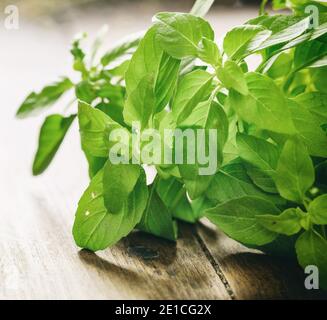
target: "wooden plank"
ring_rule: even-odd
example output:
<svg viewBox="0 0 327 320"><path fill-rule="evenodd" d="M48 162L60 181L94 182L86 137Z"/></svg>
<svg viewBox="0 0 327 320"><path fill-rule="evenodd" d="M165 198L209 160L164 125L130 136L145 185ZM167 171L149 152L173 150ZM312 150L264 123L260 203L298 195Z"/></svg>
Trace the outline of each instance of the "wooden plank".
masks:
<svg viewBox="0 0 327 320"><path fill-rule="evenodd" d="M186 228L182 233L182 237L176 246L140 233L135 233L121 242L116 247L96 254L83 250L78 252L71 239L58 241L59 235L55 232L47 242L43 239L28 241L8 241L1 236L0 252L1 256L0 269L0 299L230 299L223 285L192 235ZM149 259L152 254L153 258Z"/></svg>
<svg viewBox="0 0 327 320"><path fill-rule="evenodd" d="M296 263L263 254L259 251L249 249L235 241L229 238L221 232L212 224L208 220L203 220L201 224L197 227L199 238L199 242L207 253L208 258L212 260L218 272L222 272L227 282L226 286L231 290L234 299L305 299L326 298L325 294L321 292L305 290L304 285L304 272L298 267Z"/></svg>

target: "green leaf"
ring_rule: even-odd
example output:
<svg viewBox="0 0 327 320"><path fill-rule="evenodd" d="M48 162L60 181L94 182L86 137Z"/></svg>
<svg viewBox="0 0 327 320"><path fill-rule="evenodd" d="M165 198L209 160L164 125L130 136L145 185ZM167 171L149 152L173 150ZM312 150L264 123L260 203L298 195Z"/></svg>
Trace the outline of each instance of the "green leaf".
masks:
<svg viewBox="0 0 327 320"><path fill-rule="evenodd" d="M271 31L267 30L262 26L250 25L241 25L243 26L238 26L233 29L226 34L223 45L224 51L230 59L236 60L240 60L255 51L260 45L263 42L271 35Z"/></svg>
<svg viewBox="0 0 327 320"><path fill-rule="evenodd" d="M327 72L327 67L323 67L321 68L314 68L310 69L310 71L312 82L316 90L320 92L321 93L327 94L327 76L326 78Z"/></svg>
<svg viewBox="0 0 327 320"><path fill-rule="evenodd" d="M204 17L207 14L214 2L214 0L197 0L194 4L192 8L190 13L196 16Z"/></svg>
<svg viewBox="0 0 327 320"><path fill-rule="evenodd" d="M26 98L19 108L16 115L19 117L24 118L33 114L40 110L52 105L67 91L73 87L73 83L67 78L64 78L60 81L50 85L43 88L39 93L33 92Z"/></svg>
<svg viewBox="0 0 327 320"><path fill-rule="evenodd" d="M228 121L225 113L221 106L210 99L209 100L198 104L197 106L187 119L182 122L179 127L184 130L191 128L194 130L199 129L204 129L203 139L197 138L195 143L196 149L202 148L202 152L209 156L206 164L201 164L196 161L195 164L179 164L179 171L184 180L186 188L191 199L195 199L202 195L208 187L213 177L213 175L219 168L222 162L222 151L228 136ZM185 141L183 151L185 151L183 159L187 159L188 144ZM216 130L213 132L217 133L217 141L212 141L213 138L210 134L210 130ZM203 173L205 168L209 170L209 166L213 172ZM196 154L200 154L198 150ZM213 165L216 167L211 167Z"/></svg>
<svg viewBox="0 0 327 320"><path fill-rule="evenodd" d="M198 57L203 61L215 67L222 64L222 57L219 49L215 42L209 39L205 38L203 38L200 44L200 50L198 53Z"/></svg>
<svg viewBox="0 0 327 320"><path fill-rule="evenodd" d="M208 99L211 93L212 77L208 72L201 70L196 70L192 72L187 74L181 78L178 84L175 96L172 103L172 111L174 116L178 123L179 123L186 119L193 111L193 110L199 103Z"/></svg>
<svg viewBox="0 0 327 320"><path fill-rule="evenodd" d="M198 57L200 49L199 44L203 37L213 40L214 38L214 33L208 22L199 17L188 14L180 13L175 13L163 12L158 14L154 17L158 20L157 25L158 25L156 38L159 42L164 51L165 51L174 58L179 59L190 57Z"/></svg>
<svg viewBox="0 0 327 320"><path fill-rule="evenodd" d="M300 265L304 268L308 266L312 265L317 267L319 271L319 283L322 288L327 289L327 254L326 256L327 248L327 241L319 234L315 230L310 230L302 234L298 239L295 246L298 259Z"/></svg>
<svg viewBox="0 0 327 320"><path fill-rule="evenodd" d="M299 136L306 146L310 155L319 157L323 157L327 158L327 136L323 130L320 126L320 121L317 121L306 108L296 102L292 100L289 100L288 105L291 112L294 124L299 134Z"/></svg>
<svg viewBox="0 0 327 320"><path fill-rule="evenodd" d="M327 123L327 95L326 93L318 92L312 92L308 93L305 93L295 97L295 101L297 102L310 111L310 112L314 117L316 122L320 125Z"/></svg>
<svg viewBox="0 0 327 320"><path fill-rule="evenodd" d="M255 124L258 128L280 133L292 134L296 133L286 101L279 87L275 84L273 80L261 74L255 73L249 73L245 75L249 92L247 96L242 95L231 89L229 96L231 106L241 118L250 123Z"/></svg>
<svg viewBox="0 0 327 320"><path fill-rule="evenodd" d="M79 202L73 229L73 233L76 244L80 247L88 249L93 251L102 250L113 245L132 231L141 219L146 206L148 196L148 192L145 179L145 173L142 174L133 191L125 202L120 212L113 214L108 211L104 205L103 192L103 170L101 170L93 179Z"/></svg>
<svg viewBox="0 0 327 320"><path fill-rule="evenodd" d="M130 62L130 60L125 60L113 68L104 70L103 73L106 77L110 78L114 77L118 77L123 78L128 69Z"/></svg>
<svg viewBox="0 0 327 320"><path fill-rule="evenodd" d="M249 164L245 164L247 174L255 185L265 192L270 193L277 194L278 192L274 181L271 176L270 176L263 170L257 168Z"/></svg>
<svg viewBox="0 0 327 320"><path fill-rule="evenodd" d="M84 151L85 156L87 160L89 168L88 171L90 179L91 179L103 168L107 161L109 159L105 157L95 157L90 155L86 152Z"/></svg>
<svg viewBox="0 0 327 320"><path fill-rule="evenodd" d="M142 38L138 35L136 35L127 40L120 43L114 47L105 54L103 56L101 59L101 65L106 66L118 58L125 55L131 51L131 49L133 49L138 46Z"/></svg>
<svg viewBox="0 0 327 320"><path fill-rule="evenodd" d="M142 129L147 126L152 115L153 115L155 108L155 98L153 86L153 77L149 76L145 76L140 82L136 89L132 92L131 92L126 101L125 107L123 113L124 119L127 124L132 125L132 121L139 121L141 124Z"/></svg>
<svg viewBox="0 0 327 320"><path fill-rule="evenodd" d="M140 43L129 64L125 77L127 94L129 95L134 94L135 96L138 87L147 79L153 88L155 99L155 106L153 111L158 112L165 108L172 96L179 71L180 65L180 60L175 59L164 52L155 38L157 31L157 26L155 25L149 29Z"/></svg>
<svg viewBox="0 0 327 320"><path fill-rule="evenodd" d="M76 116L77 115L72 115L66 118L58 114L54 114L56 115L51 115L46 118L41 128L40 132L38 149L33 163L33 175L38 175L45 171L51 162L59 148L67 132Z"/></svg>
<svg viewBox="0 0 327 320"><path fill-rule="evenodd" d="M257 51L261 50L277 45L281 44L286 43L300 36L309 29L310 25L310 17L306 17L303 19L293 24L291 23L294 21L294 17L291 16L289 22L287 16L283 16L283 20L282 25L280 21L276 21L271 25L269 29L273 31L273 34L262 43L257 49ZM289 27L288 24L292 24ZM295 22L297 19L295 17ZM285 23L287 27L284 26ZM276 28L274 31L274 27ZM276 32L275 30L279 30Z"/></svg>
<svg viewBox="0 0 327 320"><path fill-rule="evenodd" d="M327 23L323 23L316 28L308 31L302 35L290 41L279 49L278 49L274 52L273 53L275 54L282 51L299 46L301 44L312 41L318 39L320 40L327 32Z"/></svg>
<svg viewBox="0 0 327 320"><path fill-rule="evenodd" d="M186 190L182 183L175 178L171 177L168 179L159 179L159 180L156 186L156 190L159 196L171 213L173 217L190 223L193 223L197 221L199 217L193 210L192 206L187 197Z"/></svg>
<svg viewBox="0 0 327 320"><path fill-rule="evenodd" d="M77 98L78 99L86 103L91 104L93 100L95 100L97 96L97 93L92 83L86 80L84 80L77 84L75 88L75 94Z"/></svg>
<svg viewBox="0 0 327 320"><path fill-rule="evenodd" d="M305 197L305 194L312 185L314 181L314 170L312 162L307 150L307 149L303 143L297 139L290 139L285 144L282 150L278 163L276 174L274 178L278 189L282 197L295 202L302 203Z"/></svg>
<svg viewBox="0 0 327 320"><path fill-rule="evenodd" d="M326 60L327 52L327 44L316 40L312 40L314 41L306 42L296 47L294 55L294 66L296 70L298 70L309 67L319 67L327 65L327 58Z"/></svg>
<svg viewBox="0 0 327 320"><path fill-rule="evenodd" d="M186 119L179 123L179 128L186 128L209 129L214 129L218 130L218 145L220 149L223 149L228 137L228 132L229 126L227 117L225 112L223 108L220 104L216 102L211 99L201 102L195 107L190 115Z"/></svg>
<svg viewBox="0 0 327 320"><path fill-rule="evenodd" d="M155 87L156 106L155 111L158 112L162 111L166 106L172 97L174 92L180 68L180 60L175 59L164 52L162 55L158 71Z"/></svg>
<svg viewBox="0 0 327 320"><path fill-rule="evenodd" d="M155 38L157 30L157 26L155 25L148 30L131 59L128 69L125 74L126 88L128 95L135 91L142 79L147 76L152 76L154 82L156 78L163 53L163 51L159 45Z"/></svg>
<svg viewBox="0 0 327 320"><path fill-rule="evenodd" d="M280 53L275 55L271 58L270 62L266 67L263 73L267 72L268 76L274 79L277 79L288 75L291 71L293 63L293 58L291 54L283 52Z"/></svg>
<svg viewBox="0 0 327 320"><path fill-rule="evenodd" d="M273 175L276 169L279 156L279 151L277 147L271 143L265 140L249 135L238 133L236 139L240 157L251 164L264 171L268 175Z"/></svg>
<svg viewBox="0 0 327 320"><path fill-rule="evenodd" d="M114 102L116 101L109 101L109 103L101 102L94 107L96 109L100 110L107 115L114 121L118 123L123 126L126 126L123 116L123 106L119 103Z"/></svg>
<svg viewBox="0 0 327 320"><path fill-rule="evenodd" d="M270 202L257 197L242 197L244 198L235 199L219 205L214 208L210 209L205 212L205 216L212 222L218 226L225 233L232 238L246 244L263 245L271 242L277 238L277 233L272 232L263 227L257 220L256 216L263 214L270 214L275 215L279 214L279 210Z"/></svg>
<svg viewBox="0 0 327 320"><path fill-rule="evenodd" d="M104 202L106 207L109 212L114 213L119 212L122 208L125 202L128 198L132 191L133 191L141 173L141 168L139 165L131 164L112 164L109 160L104 167L103 180L103 192Z"/></svg>
<svg viewBox="0 0 327 320"><path fill-rule="evenodd" d="M296 208L288 208L278 216L274 215L260 215L256 217L260 224L269 230L278 233L290 236L298 233L302 228L300 221L301 215Z"/></svg>
<svg viewBox="0 0 327 320"><path fill-rule="evenodd" d="M73 56L74 60L73 69L76 71L81 72L83 80L84 79L86 79L88 75L88 71L85 64L85 56L86 56L82 48L81 47L81 42L88 37L86 33L79 33L75 38L72 43L72 46L70 51Z"/></svg>
<svg viewBox="0 0 327 320"><path fill-rule="evenodd" d="M309 214L311 219L315 224L322 225L326 225L327 223L327 193L316 198L310 203L309 208Z"/></svg>
<svg viewBox="0 0 327 320"><path fill-rule="evenodd" d="M173 219L171 213L163 202L158 195L155 189L155 186L152 186L150 190L150 196L148 202L147 207L137 228L141 230L163 238L173 241L177 239L177 224Z"/></svg>
<svg viewBox="0 0 327 320"><path fill-rule="evenodd" d="M249 177L243 164L238 161L240 160L235 160L235 161L224 166L220 170L214 177L214 178L206 192L207 197L211 200L217 203L223 203L234 199L241 198L245 196L253 196L280 203L280 199L278 197L267 194L254 185Z"/></svg>
<svg viewBox="0 0 327 320"><path fill-rule="evenodd" d="M126 126L123 116L123 110L125 102L125 88L119 85L113 85L108 82L105 82L100 85L97 91L97 96L101 98L102 101L95 106L95 108L100 110L105 113L113 120L123 126Z"/></svg>
<svg viewBox="0 0 327 320"><path fill-rule="evenodd" d="M217 75L219 79L222 83L227 89L233 89L240 93L241 94L246 95L249 93L246 80L243 72L240 66L238 66L235 62L231 61L226 61L226 62L223 67L217 68Z"/></svg>
<svg viewBox="0 0 327 320"><path fill-rule="evenodd" d="M109 155L109 148L116 143L110 142L108 138L108 133L112 130L122 128L119 124L115 122L108 116L103 112L99 110L93 108L89 105L83 102L79 102L78 117L80 130L82 149L90 155L96 157L103 157L107 158Z"/></svg>

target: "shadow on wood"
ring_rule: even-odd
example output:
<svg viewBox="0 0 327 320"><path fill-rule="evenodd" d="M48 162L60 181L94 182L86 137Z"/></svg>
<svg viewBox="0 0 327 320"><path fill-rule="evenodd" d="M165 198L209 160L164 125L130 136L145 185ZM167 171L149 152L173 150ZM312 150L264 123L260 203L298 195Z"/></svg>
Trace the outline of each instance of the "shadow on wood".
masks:
<svg viewBox="0 0 327 320"><path fill-rule="evenodd" d="M305 289L304 284L304 279L305 275L302 269L297 265L296 261L278 258L264 254L257 250L249 249L228 237L207 221L204 221L197 226L199 236L199 240L208 251L207 255L211 257L213 264L223 272L234 294L236 299L326 299L326 295L319 291L310 291Z"/></svg>

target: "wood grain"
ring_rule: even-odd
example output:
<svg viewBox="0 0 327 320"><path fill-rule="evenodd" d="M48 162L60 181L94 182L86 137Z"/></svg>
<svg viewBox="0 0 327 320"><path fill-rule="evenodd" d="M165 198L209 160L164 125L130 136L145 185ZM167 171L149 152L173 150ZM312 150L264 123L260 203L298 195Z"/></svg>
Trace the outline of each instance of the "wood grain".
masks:
<svg viewBox="0 0 327 320"><path fill-rule="evenodd" d="M202 242L207 254L213 261L213 265L223 273L235 299L325 299L326 295L318 290L318 292L306 290L304 286L304 281L305 275L303 271L295 262L280 258L273 257L256 250L252 250L229 238L221 232L207 220L202 220L197 229L200 243Z"/></svg>

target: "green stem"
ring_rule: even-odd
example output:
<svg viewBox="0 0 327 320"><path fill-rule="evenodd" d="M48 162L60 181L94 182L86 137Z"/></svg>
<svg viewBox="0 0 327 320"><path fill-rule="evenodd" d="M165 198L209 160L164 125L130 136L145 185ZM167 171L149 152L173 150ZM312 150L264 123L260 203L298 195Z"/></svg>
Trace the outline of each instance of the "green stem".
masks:
<svg viewBox="0 0 327 320"><path fill-rule="evenodd" d="M268 2L268 0L263 0L261 3L259 11L259 15L264 15L266 12L265 8Z"/></svg>

